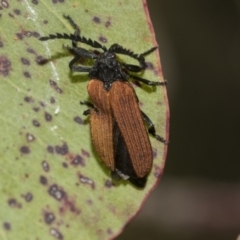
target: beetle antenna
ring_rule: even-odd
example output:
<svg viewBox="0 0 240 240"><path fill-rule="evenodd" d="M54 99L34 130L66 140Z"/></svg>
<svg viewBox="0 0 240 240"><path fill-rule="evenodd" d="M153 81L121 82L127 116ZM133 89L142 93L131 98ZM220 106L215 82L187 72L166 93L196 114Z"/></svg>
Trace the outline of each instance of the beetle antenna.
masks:
<svg viewBox="0 0 240 240"><path fill-rule="evenodd" d="M143 56L144 57L149 54L156 50L158 47L154 47L145 52L139 55L139 57Z"/></svg>
<svg viewBox="0 0 240 240"><path fill-rule="evenodd" d="M110 48L109 50L114 52L117 53L127 55L133 58L138 60L138 54L136 54L132 51L128 49L124 48L121 46L117 44L113 44Z"/></svg>
<svg viewBox="0 0 240 240"><path fill-rule="evenodd" d="M140 64L142 68L145 68L146 66L145 60L144 56L150 53L150 50L142 54L137 54L130 50L122 47L122 46L117 44L113 44L110 48L110 50L111 50L116 53L123 54L131 57L137 60ZM153 51L152 48L151 50Z"/></svg>
<svg viewBox="0 0 240 240"><path fill-rule="evenodd" d="M77 35L76 37L74 34L69 34L69 35L65 33L61 34L59 33L55 33L57 34L51 34L48 36L40 37L39 40L42 41L46 41L52 39L67 39L78 42L81 42L91 46L92 47L96 48L100 48L105 51L107 51L106 47L101 45L100 43L94 40L85 38L85 37Z"/></svg>

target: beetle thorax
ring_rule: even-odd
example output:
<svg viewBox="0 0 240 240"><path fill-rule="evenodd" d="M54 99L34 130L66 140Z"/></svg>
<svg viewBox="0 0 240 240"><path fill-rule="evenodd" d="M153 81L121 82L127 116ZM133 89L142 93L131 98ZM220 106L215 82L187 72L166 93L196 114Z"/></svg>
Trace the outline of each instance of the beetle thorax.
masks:
<svg viewBox="0 0 240 240"><path fill-rule="evenodd" d="M99 57L95 62L93 67L89 74L90 78L94 79L98 79L104 83L104 89L109 90L113 82L119 80L127 80L127 76L125 72L123 71L122 66L118 60L117 59L115 54L111 52L107 51L99 55Z"/></svg>

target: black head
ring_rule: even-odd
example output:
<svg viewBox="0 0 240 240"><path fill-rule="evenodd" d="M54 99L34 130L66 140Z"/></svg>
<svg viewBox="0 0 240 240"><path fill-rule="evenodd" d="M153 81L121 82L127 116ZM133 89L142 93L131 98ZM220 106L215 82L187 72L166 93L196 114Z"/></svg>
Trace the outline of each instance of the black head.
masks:
<svg viewBox="0 0 240 240"><path fill-rule="evenodd" d="M97 79L103 82L104 84L104 89L109 90L113 82L119 80L125 81L129 78L121 63L117 60L116 55L115 53L110 50L108 50L98 55L98 57L89 73L89 77L92 79Z"/></svg>

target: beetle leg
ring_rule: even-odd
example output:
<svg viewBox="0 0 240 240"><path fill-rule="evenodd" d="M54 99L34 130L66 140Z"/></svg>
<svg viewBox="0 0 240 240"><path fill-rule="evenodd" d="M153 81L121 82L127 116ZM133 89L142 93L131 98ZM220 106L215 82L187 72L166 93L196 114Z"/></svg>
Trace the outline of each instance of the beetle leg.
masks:
<svg viewBox="0 0 240 240"><path fill-rule="evenodd" d="M89 108L93 108L94 109L95 108L93 104L91 102L85 101L80 101L80 102L81 105L85 105L89 107Z"/></svg>
<svg viewBox="0 0 240 240"><path fill-rule="evenodd" d="M75 56L69 63L69 67L71 70L72 72L73 70L74 69L72 68L77 67L73 65L77 62L78 62L81 57L79 56Z"/></svg>
<svg viewBox="0 0 240 240"><path fill-rule="evenodd" d="M93 59L97 59L98 57L95 53L91 52L90 52L87 50L83 48L79 47L75 47L71 48L71 47L63 45L63 47L68 49L68 50L74 54L75 54L80 57L83 57Z"/></svg>
<svg viewBox="0 0 240 240"><path fill-rule="evenodd" d="M91 70L91 68L79 66L75 66L75 65L70 66L70 63L69 66L72 72L90 72ZM77 58L72 59L74 60Z"/></svg>
<svg viewBox="0 0 240 240"><path fill-rule="evenodd" d="M67 46L66 47L69 51L73 51L76 55L69 63L69 68L70 68L72 72L90 72L90 71L92 68L80 66L75 66L74 64L78 62L81 57L88 57L93 58L90 55L92 54L84 49L80 48L71 48Z"/></svg>
<svg viewBox="0 0 240 240"><path fill-rule="evenodd" d="M90 114L90 109L92 109L97 112L98 110L91 102L85 101L82 102L81 100L80 103L81 105L85 105L89 107L90 108L86 110L83 112L83 116L84 114L85 116Z"/></svg>
<svg viewBox="0 0 240 240"><path fill-rule="evenodd" d="M74 66L74 64L78 62L82 57L88 58L95 59L97 58L96 54L93 53L86 50L86 49L78 47L74 47L72 48L68 46L63 46L66 48L76 56L69 62L69 68L70 68L72 72L90 72L90 71L92 68L80 66Z"/></svg>
<svg viewBox="0 0 240 240"><path fill-rule="evenodd" d="M90 113L90 109L88 109L84 111L83 114L85 116L89 115Z"/></svg>
<svg viewBox="0 0 240 240"><path fill-rule="evenodd" d="M77 56L93 59L97 59L98 57L95 53L87 51L87 50L83 48L78 47L76 48L69 49L72 50Z"/></svg>
<svg viewBox="0 0 240 240"><path fill-rule="evenodd" d="M139 81L147 85L153 86L166 85L167 83L167 81L165 80L162 82L157 82L151 81L143 78L137 77L139 76L131 75L129 73L129 76L135 80Z"/></svg>
<svg viewBox="0 0 240 240"><path fill-rule="evenodd" d="M72 48L68 46L62 46L68 49L71 53L75 54L75 56L69 63L69 68L70 68L72 72L90 72L92 68L80 66L75 66L74 64L78 62L82 57L88 58L95 59L97 58L96 54L90 52L83 48L78 47L74 47ZM74 45L74 41L72 41L73 47Z"/></svg>
<svg viewBox="0 0 240 240"><path fill-rule="evenodd" d="M153 136L159 141L165 143L163 144L167 144L170 142L168 142L162 137L156 134L155 126L154 125L148 116L142 111L141 112L142 116L145 122L147 123L148 127L148 132Z"/></svg>
<svg viewBox="0 0 240 240"><path fill-rule="evenodd" d="M130 64L126 64L122 63L122 64L128 71L135 72L139 72L143 70L140 66Z"/></svg>

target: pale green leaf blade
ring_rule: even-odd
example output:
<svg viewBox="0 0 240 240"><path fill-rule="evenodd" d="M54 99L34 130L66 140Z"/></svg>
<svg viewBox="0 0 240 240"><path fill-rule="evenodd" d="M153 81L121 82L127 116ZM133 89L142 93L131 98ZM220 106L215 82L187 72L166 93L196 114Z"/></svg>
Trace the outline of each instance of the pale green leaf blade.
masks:
<svg viewBox="0 0 240 240"><path fill-rule="evenodd" d="M100 42L108 47L113 43L117 43L137 53L143 52L156 45L155 38L150 20L148 15L146 3L138 0L114 2L110 0L98 1L41 1L35 0L11 1L3 0L1 4L0 15L0 128L1 135L0 150L0 225L0 239L8 240L23 239L63 239L67 240L78 239L110 239L119 234L128 221L138 212L142 204L157 182L162 173L166 156L167 146L150 137L155 156L152 170L150 174L146 188L142 191L137 189L127 182L122 182L116 186L112 185L109 171L101 163L91 144L88 120L82 114L86 107L80 105L79 101L88 99L86 88L88 79L87 75L69 72L68 64L72 57L61 45L71 45L71 41L63 40L55 40L44 42L39 41L37 37L59 32L73 33L73 29L62 14L70 15L80 27L82 35ZM161 86L154 89L144 86L135 88L141 104L141 108L151 119L155 125L159 135L168 138L168 110L166 88ZM151 63L142 76L153 81L163 81L158 52L147 56L147 62ZM87 49L92 49L88 46L80 44ZM45 64L41 64L45 59L49 60ZM131 59L125 58L131 63Z"/></svg>

